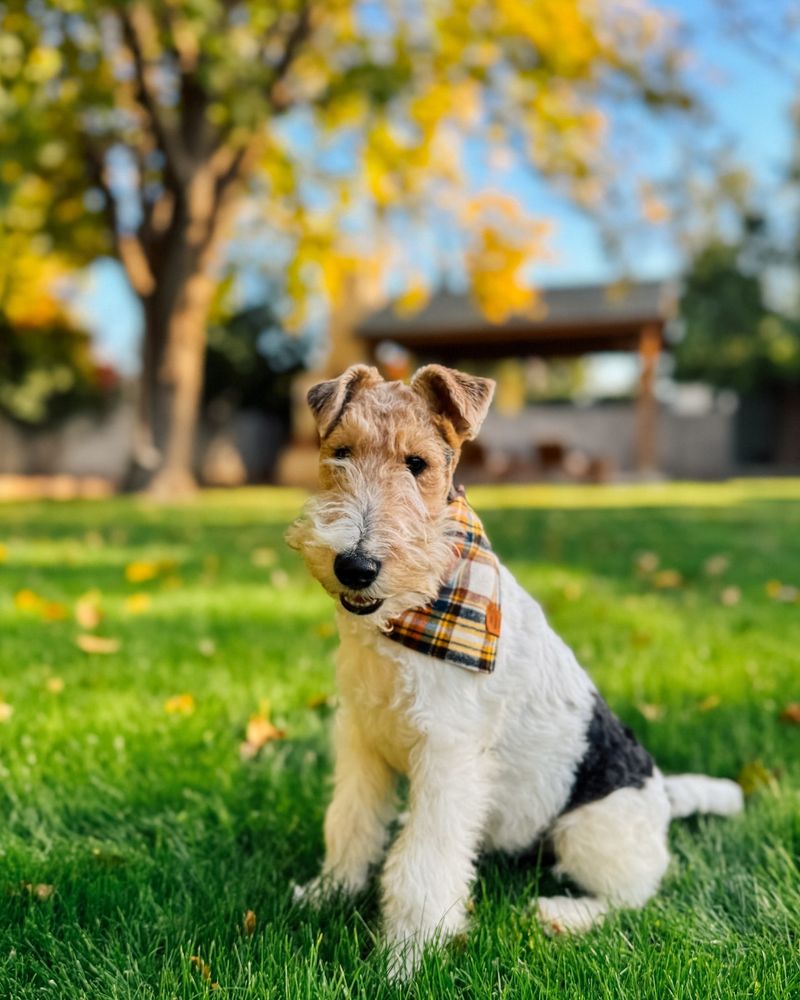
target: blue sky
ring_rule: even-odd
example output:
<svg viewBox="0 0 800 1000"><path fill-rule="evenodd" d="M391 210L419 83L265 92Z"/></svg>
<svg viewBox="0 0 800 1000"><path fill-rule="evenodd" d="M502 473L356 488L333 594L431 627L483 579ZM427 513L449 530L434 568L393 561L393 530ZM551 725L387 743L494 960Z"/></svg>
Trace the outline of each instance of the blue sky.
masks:
<svg viewBox="0 0 800 1000"><path fill-rule="evenodd" d="M677 15L685 25L695 57L691 72L695 85L714 115L709 138L725 143L750 171L758 187L767 193L775 188L790 152L791 136L789 117L790 102L798 94L797 81L727 36L719 20L720 5L713 0L661 0L658 6ZM479 179L518 196L529 209L554 221L551 243L554 260L533 270L535 280L544 284L611 280L619 266L608 259L593 223L546 187L519 164L490 174L477 167L474 172ZM99 353L126 373L135 372L141 327L141 312L116 263L106 259L93 265L82 300L82 312L95 337ZM677 275L681 261L666 232L655 228L635 238L629 257L635 277L659 278ZM662 171L675 170L674 145L668 132L645 131L652 141L652 157Z"/></svg>

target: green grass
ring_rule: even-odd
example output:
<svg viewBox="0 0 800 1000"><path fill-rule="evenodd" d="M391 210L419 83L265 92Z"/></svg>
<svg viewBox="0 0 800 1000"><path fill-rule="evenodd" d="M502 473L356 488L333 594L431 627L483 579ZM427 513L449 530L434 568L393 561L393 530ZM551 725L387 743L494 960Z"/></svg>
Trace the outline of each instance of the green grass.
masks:
<svg viewBox="0 0 800 1000"><path fill-rule="evenodd" d="M800 699L800 605L768 596L768 581L800 585L800 482L611 489L476 489L470 493L502 558L542 603L618 712L638 733L666 771L694 769L733 777L755 760L778 777L751 797L745 815L728 822L707 817L673 825L674 863L659 895L643 912L616 915L605 927L579 940L546 940L525 912L536 889L552 890L552 876L535 858L488 857L482 862L469 938L429 957L412 988L397 991L384 980L375 888L354 905L335 903L316 914L291 907L289 883L310 878L320 862L322 817L328 793L330 708L309 706L332 692L332 606L280 538L302 497L277 490L208 495L189 507L163 509L128 499L91 503L5 505L0 511L0 699L14 711L0 726L0 998L150 998L457 997L687 998L800 997L800 728L778 721L782 706ZM75 646L75 619L44 621L39 606L21 610L13 598L25 589L70 610L86 591L96 590L105 616L96 633L120 640L117 653L88 655ZM247 721L265 699L287 739L269 744L251 761L239 756ZM681 586L661 590L634 565L643 551L681 574ZM128 583L124 570L134 560L161 563L154 580ZM164 702L186 692L196 699L192 714L168 713ZM722 575L708 575L703 564L718 554L730 560ZM126 597L148 593L149 606L132 615ZM216 991L190 959L195 954L209 965ZM739 587L739 603L724 605L719 596L728 587ZM242 933L246 910L256 913L255 934ZM43 900L25 884L55 887Z"/></svg>

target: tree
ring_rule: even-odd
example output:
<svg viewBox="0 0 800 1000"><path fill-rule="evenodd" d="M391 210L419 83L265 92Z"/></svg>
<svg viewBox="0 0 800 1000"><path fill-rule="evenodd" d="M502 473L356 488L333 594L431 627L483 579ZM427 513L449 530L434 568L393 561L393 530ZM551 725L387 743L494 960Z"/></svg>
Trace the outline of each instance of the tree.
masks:
<svg viewBox="0 0 800 1000"><path fill-rule="evenodd" d="M524 266L543 244L540 220L526 222L496 199L467 210L459 196L469 149L508 148L584 206L598 207L614 188L616 145L606 108L686 108L690 102L680 83L680 55L663 17L642 2L620 5L602 0L463 0L385 5L332 0L8 0L0 5L0 74L4 89L0 112L4 228L43 232L76 261L112 248L143 305L145 328L136 454L141 471L156 472L150 488L168 495L192 489L192 450L201 386L206 323L218 278L218 259L245 196L294 247L287 271L287 290L298 304L315 281L334 302L350 288L350 277L375 250L363 233L406 225L403 220L443 213L477 234L465 265L482 306L495 317L524 300ZM27 185L37 213L8 212ZM412 291L422 276L406 266Z"/></svg>

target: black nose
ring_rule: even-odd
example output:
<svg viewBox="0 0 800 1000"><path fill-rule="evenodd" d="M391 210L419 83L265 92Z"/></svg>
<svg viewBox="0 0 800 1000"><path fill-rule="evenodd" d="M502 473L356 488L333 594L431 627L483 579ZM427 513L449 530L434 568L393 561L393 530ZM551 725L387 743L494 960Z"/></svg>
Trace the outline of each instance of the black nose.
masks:
<svg viewBox="0 0 800 1000"><path fill-rule="evenodd" d="M381 567L381 562L358 552L339 553L334 559L334 572L339 581L347 587L354 590L359 590L368 587L377 577Z"/></svg>

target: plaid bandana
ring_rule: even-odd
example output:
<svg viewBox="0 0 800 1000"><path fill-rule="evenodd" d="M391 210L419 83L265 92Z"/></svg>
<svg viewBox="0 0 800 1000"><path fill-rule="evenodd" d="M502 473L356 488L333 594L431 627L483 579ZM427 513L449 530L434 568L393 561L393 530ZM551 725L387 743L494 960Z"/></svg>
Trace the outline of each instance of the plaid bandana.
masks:
<svg viewBox="0 0 800 1000"><path fill-rule="evenodd" d="M499 564L486 536L481 522L463 496L457 496L450 504L451 524L447 533L454 539L458 560L454 571L432 603L403 613L391 622L388 638L416 651L443 660L472 671L491 673L495 668L496 648L501 625Z"/></svg>

